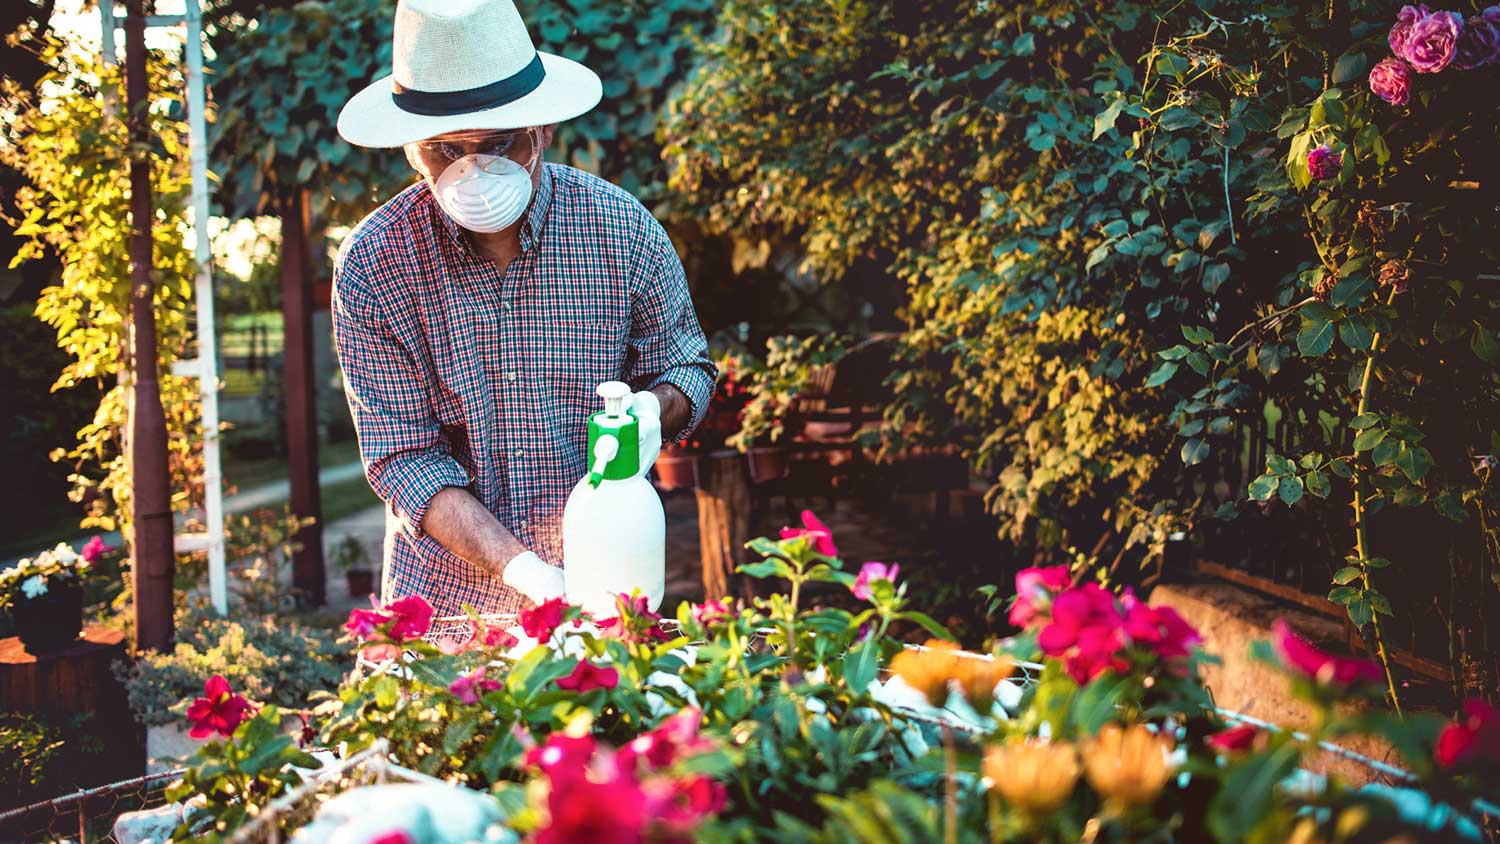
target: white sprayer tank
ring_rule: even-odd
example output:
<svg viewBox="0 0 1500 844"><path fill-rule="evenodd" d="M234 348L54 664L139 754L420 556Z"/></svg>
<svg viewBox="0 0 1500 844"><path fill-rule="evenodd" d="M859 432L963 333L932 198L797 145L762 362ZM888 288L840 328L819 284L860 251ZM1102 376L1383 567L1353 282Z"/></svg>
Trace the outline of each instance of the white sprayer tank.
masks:
<svg viewBox="0 0 1500 844"><path fill-rule="evenodd" d="M639 467L639 424L627 405L631 390L623 382L605 382L596 390L605 402L605 411L591 416L588 423L589 473L577 483L567 501L562 520L566 600L601 619L617 616L616 596L636 591L647 597L650 610L658 610L665 592L665 518L659 495Z"/></svg>

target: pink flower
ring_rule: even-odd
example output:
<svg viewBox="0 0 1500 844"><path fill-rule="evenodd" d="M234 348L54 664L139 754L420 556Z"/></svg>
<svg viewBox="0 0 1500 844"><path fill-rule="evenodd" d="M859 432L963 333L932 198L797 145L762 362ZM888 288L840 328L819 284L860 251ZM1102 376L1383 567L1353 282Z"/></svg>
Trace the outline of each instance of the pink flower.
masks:
<svg viewBox="0 0 1500 844"><path fill-rule="evenodd" d="M1009 620L1012 625L1019 628L1029 627L1035 618L1049 610L1055 594L1069 587L1071 578L1067 564L1045 568L1027 568L1018 573L1015 579L1016 597L1009 614Z"/></svg>
<svg viewBox="0 0 1500 844"><path fill-rule="evenodd" d="M596 749L595 741L591 736L571 737L563 733L551 733L543 745L529 749L525 754L524 761L529 766L536 767L553 780L564 779L583 774Z"/></svg>
<svg viewBox="0 0 1500 844"><path fill-rule="evenodd" d="M205 696L194 700L186 712L186 717L191 723L190 736L194 738L204 738L215 732L226 738L231 737L237 728L255 709L244 696L233 694L227 680L221 675L215 674L205 684Z"/></svg>
<svg viewBox="0 0 1500 844"><path fill-rule="evenodd" d="M1484 10L1479 16L1470 18L1465 22L1459 38L1453 64L1457 69L1470 70L1497 61L1500 57L1500 6L1493 6Z"/></svg>
<svg viewBox="0 0 1500 844"><path fill-rule="evenodd" d="M487 626L483 630L480 640L484 647L508 649L518 644L518 639L508 631L498 627Z"/></svg>
<svg viewBox="0 0 1500 844"><path fill-rule="evenodd" d="M716 601L692 605L691 612L693 618L698 624L708 627L725 622L732 618L734 613L734 602L732 598L726 597Z"/></svg>
<svg viewBox="0 0 1500 844"><path fill-rule="evenodd" d="M1413 28L1419 19L1431 13L1428 7L1424 4L1415 7L1408 5L1402 7L1397 16L1397 20L1388 33L1388 43L1392 53L1396 56L1400 57L1404 55L1411 40Z"/></svg>
<svg viewBox="0 0 1500 844"><path fill-rule="evenodd" d="M664 721L655 729L639 736L617 751L623 768L635 770L637 760L644 760L648 769L661 769L673 764L676 760L703 752L712 746L711 742L698 734L703 712L695 708L689 707L679 711Z"/></svg>
<svg viewBox="0 0 1500 844"><path fill-rule="evenodd" d="M1063 659L1069 674L1081 685L1107 671L1124 672L1130 667L1121 652L1127 644L1121 626L1122 620L1111 595L1096 583L1088 583L1062 592L1052 601L1052 621L1039 632L1038 645L1047 656Z"/></svg>
<svg viewBox="0 0 1500 844"><path fill-rule="evenodd" d="M459 676L450 685L448 689L460 702L468 704L477 703L482 694L501 688L500 682L486 678L486 666L480 666L472 671Z"/></svg>
<svg viewBox="0 0 1500 844"><path fill-rule="evenodd" d="M1147 647L1163 660L1181 659L1190 655L1192 646L1202 641L1201 635L1170 606L1152 607L1128 594L1125 603L1124 633L1133 643Z"/></svg>
<svg viewBox="0 0 1500 844"><path fill-rule="evenodd" d="M369 839L368 844L414 844L414 840L408 832L402 829L393 829Z"/></svg>
<svg viewBox="0 0 1500 844"><path fill-rule="evenodd" d="M1320 181L1331 179L1338 175L1341 164L1341 156L1333 151L1328 146L1322 145L1309 151L1307 158L1308 169L1313 178Z"/></svg>
<svg viewBox="0 0 1500 844"><path fill-rule="evenodd" d="M105 554L113 552L117 548L105 544L101 536L95 534L83 547L80 552L80 556L85 562L92 564Z"/></svg>
<svg viewBox="0 0 1500 844"><path fill-rule="evenodd" d="M1369 76L1369 86L1372 92L1392 105L1405 106L1410 102L1412 77L1410 68L1401 58L1387 57L1375 65Z"/></svg>
<svg viewBox="0 0 1500 844"><path fill-rule="evenodd" d="M1284 666L1322 686L1348 687L1348 686L1380 683L1384 677L1381 665L1370 660L1337 657L1317 649L1296 634L1284 620L1279 619L1273 624L1274 644Z"/></svg>
<svg viewBox="0 0 1500 844"><path fill-rule="evenodd" d="M1467 701L1464 707L1464 717L1455 723L1445 726L1439 735L1435 750L1435 758L1441 767L1450 768L1471 761L1487 761L1491 763L1500 763L1500 710L1479 699L1475 698Z"/></svg>
<svg viewBox="0 0 1500 844"><path fill-rule="evenodd" d="M838 552L831 535L831 530L809 510L804 510L801 515L804 528L785 527L781 529L780 536L783 540L801 537L807 537L812 549L819 554L829 557L836 557Z"/></svg>
<svg viewBox="0 0 1500 844"><path fill-rule="evenodd" d="M878 582L886 582L894 585L899 572L899 564L892 564L888 566L884 563L871 561L864 563L851 589L854 596L861 600L871 600L873 595L872 586Z"/></svg>
<svg viewBox="0 0 1500 844"><path fill-rule="evenodd" d="M617 618L599 620L598 625L603 635L629 642L667 641L671 638L660 626L661 616L650 611L648 597L639 594L628 597L624 595L616 595Z"/></svg>
<svg viewBox="0 0 1500 844"><path fill-rule="evenodd" d="M359 641L367 641L375 634L380 626L393 620L394 616L378 609L378 604L376 609L364 609L356 608L350 611L349 617L344 626L347 631Z"/></svg>
<svg viewBox="0 0 1500 844"><path fill-rule="evenodd" d="M727 794L724 786L706 775L698 775L678 780L657 780L646 785L643 790L646 801L644 809L650 824L650 841L665 840L674 844L693 841L692 831L703 818L722 809L727 801Z"/></svg>
<svg viewBox="0 0 1500 844"><path fill-rule="evenodd" d="M619 678L618 671L609 667L601 668L584 659L577 665L571 674L556 681L557 686L562 689L571 690L581 694L597 689L613 689L617 687Z"/></svg>
<svg viewBox="0 0 1500 844"><path fill-rule="evenodd" d="M1417 73L1436 73L1446 68L1455 58L1459 39L1463 26L1463 20L1457 13L1446 11L1432 12L1422 5L1403 38L1402 49L1395 54L1407 61ZM1408 7L1404 7L1398 20L1398 27L1406 16ZM1390 40L1397 40L1394 28Z"/></svg>
<svg viewBox="0 0 1500 844"><path fill-rule="evenodd" d="M541 604L521 610L518 614L518 621L526 635L539 643L549 642L557 627L562 623L567 605L563 598L554 598Z"/></svg>
<svg viewBox="0 0 1500 844"><path fill-rule="evenodd" d="M385 606L384 610L393 615L393 622L390 629L391 638L402 642L420 639L429 631L434 614L434 609L422 596L413 594L402 597Z"/></svg>
<svg viewBox="0 0 1500 844"><path fill-rule="evenodd" d="M535 833L535 844L641 844L646 840L644 832L648 821L646 796L637 782L606 757L593 766L589 776L553 777L547 798L547 824Z"/></svg>
<svg viewBox="0 0 1500 844"><path fill-rule="evenodd" d="M1245 723L1225 729L1207 738L1207 744L1214 749L1224 754L1234 754L1249 750L1260 733L1259 728Z"/></svg>

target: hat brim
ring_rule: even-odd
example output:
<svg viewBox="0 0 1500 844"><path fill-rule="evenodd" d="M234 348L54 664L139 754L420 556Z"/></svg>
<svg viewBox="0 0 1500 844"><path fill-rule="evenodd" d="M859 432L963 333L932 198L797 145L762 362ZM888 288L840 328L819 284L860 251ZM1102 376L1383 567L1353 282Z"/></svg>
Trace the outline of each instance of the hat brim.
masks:
<svg viewBox="0 0 1500 844"><path fill-rule="evenodd" d="M518 129L552 124L578 117L595 107L602 99L602 85L598 75L581 63L541 51L540 56L546 72L542 83L534 90L517 100L493 109L454 115L433 116L416 114L403 110L396 105L390 75L380 78L352 97L340 112L337 125L338 132L348 142L361 147L394 148L449 132L476 129Z"/></svg>

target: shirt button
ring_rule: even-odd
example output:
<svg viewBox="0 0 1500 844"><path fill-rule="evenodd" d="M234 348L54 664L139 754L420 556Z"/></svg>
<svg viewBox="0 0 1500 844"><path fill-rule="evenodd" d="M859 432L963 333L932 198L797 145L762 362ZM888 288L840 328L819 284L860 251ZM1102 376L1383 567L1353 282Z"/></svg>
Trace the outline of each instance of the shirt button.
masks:
<svg viewBox="0 0 1500 844"><path fill-rule="evenodd" d="M514 453L518 457L522 456L524 450L521 448L517 448Z"/></svg>
<svg viewBox="0 0 1500 844"><path fill-rule="evenodd" d="M512 304L508 301L503 301L502 306L504 311L509 312L512 310Z"/></svg>
<svg viewBox="0 0 1500 844"><path fill-rule="evenodd" d="M519 525L522 529L526 528L528 524L527 520L520 520Z"/></svg>
<svg viewBox="0 0 1500 844"><path fill-rule="evenodd" d="M512 371L505 373L506 380L514 382L518 377L517 373Z"/></svg>

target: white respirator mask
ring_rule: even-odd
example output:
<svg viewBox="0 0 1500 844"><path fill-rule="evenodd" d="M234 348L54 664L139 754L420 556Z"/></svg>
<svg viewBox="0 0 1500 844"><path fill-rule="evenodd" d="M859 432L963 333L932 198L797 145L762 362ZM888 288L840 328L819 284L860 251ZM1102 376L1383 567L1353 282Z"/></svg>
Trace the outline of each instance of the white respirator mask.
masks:
<svg viewBox="0 0 1500 844"><path fill-rule="evenodd" d="M444 212L464 229L480 233L494 233L513 225L525 213L532 196L532 177L540 152L534 152L530 162L524 166L505 155L470 154L452 161L437 178L433 188L434 197Z"/></svg>

